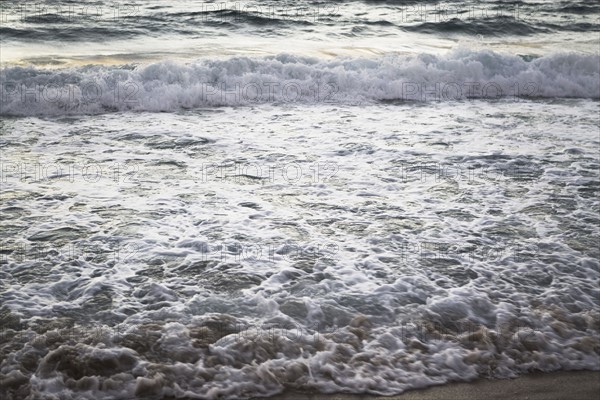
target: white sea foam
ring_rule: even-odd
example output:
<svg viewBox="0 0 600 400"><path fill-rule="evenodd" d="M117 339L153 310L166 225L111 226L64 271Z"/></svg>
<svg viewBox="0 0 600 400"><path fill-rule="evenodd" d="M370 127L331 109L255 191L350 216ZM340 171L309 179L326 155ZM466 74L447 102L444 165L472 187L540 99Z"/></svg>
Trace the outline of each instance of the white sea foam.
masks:
<svg viewBox="0 0 600 400"><path fill-rule="evenodd" d="M2 93L1 114L18 115L48 115L98 113L127 110L146 111L171 111L200 107L253 105L269 103L302 103L356 104L383 101L440 101L470 98L543 97L600 98L600 56L570 53L554 54L527 61L519 56L501 54L486 50L474 51L461 49L442 56L424 54L409 56L389 56L376 59L339 59L328 60L284 54L263 58L236 57L227 59L202 60L185 64L167 61L152 64L120 67L94 65L64 69L40 69L32 67L6 67L1 71Z"/></svg>
<svg viewBox="0 0 600 400"><path fill-rule="evenodd" d="M556 101L529 100L377 104L365 107L320 105L243 107L160 114L129 112L67 118L4 118L2 150L3 229L1 277L0 397L10 399L51 396L67 399L170 397L239 399L293 389L391 394L414 388L484 376L511 377L533 370L599 369L598 256L598 101L576 99ZM216 165L299 165L308 173L318 165L336 165L336 174L328 180L233 179L243 168L214 169ZM133 179L112 173L133 162L139 166ZM39 257L31 250L38 243L54 249ZM97 179L82 166L89 164L104 172ZM499 173L520 165L526 174ZM36 175L35 162L53 167ZM24 256L15 251L20 243L27 243ZM54 174L56 168L75 172L71 175ZM215 171L203 176L207 163ZM237 256L240 243L248 251Z"/></svg>

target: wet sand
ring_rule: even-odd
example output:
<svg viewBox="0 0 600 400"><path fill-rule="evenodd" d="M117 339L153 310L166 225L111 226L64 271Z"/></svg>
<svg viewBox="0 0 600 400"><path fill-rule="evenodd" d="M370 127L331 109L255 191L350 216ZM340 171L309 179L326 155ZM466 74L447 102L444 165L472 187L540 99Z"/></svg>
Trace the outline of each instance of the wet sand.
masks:
<svg viewBox="0 0 600 400"><path fill-rule="evenodd" d="M452 383L420 390L408 391L400 395L387 397L367 395L298 393L290 392L272 397L269 400L373 400L377 399L388 400L497 400L501 399L522 400L600 400L600 371L573 371L571 372L537 373L525 375L516 379L502 380L479 380L468 383Z"/></svg>

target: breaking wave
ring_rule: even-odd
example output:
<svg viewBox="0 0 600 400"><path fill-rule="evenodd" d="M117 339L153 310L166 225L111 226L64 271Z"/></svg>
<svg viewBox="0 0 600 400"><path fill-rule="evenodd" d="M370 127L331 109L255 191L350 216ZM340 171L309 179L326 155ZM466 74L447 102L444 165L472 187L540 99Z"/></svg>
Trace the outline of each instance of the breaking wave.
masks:
<svg viewBox="0 0 600 400"><path fill-rule="evenodd" d="M132 110L137 111L166 112L202 107L297 103L303 104L320 103L359 104L387 101L443 101L473 98L493 99L509 97L567 98L600 98L600 56L564 53L540 57L507 55L485 50L457 50L444 56L427 54L386 56L376 59L352 58L321 59L283 54L262 58L236 57L225 59L205 59L190 63L167 61L143 65L104 66L98 65L59 69L43 69L31 67L8 67L2 70L2 101L0 109L2 115L41 115L90 114Z"/></svg>

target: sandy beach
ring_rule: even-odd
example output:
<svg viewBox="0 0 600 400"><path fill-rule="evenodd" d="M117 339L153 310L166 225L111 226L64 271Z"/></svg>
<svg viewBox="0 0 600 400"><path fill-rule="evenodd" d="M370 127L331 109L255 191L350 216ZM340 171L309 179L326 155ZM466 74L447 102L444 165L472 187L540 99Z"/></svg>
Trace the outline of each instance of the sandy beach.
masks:
<svg viewBox="0 0 600 400"><path fill-rule="evenodd" d="M419 390L409 391L400 395L387 397L366 395L334 394L330 395L301 393L288 393L269 398L275 400L373 400L377 399L398 400L494 400L498 399L525 400L585 400L592 399L596 400L600 398L600 371L571 371L569 372L541 373L535 373L509 380L479 380L468 383L455 383Z"/></svg>

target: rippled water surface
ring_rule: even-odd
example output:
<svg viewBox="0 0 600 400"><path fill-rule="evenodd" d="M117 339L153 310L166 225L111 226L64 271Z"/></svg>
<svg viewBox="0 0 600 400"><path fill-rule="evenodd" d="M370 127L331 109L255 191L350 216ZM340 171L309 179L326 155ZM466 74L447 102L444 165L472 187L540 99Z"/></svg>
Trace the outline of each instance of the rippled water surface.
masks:
<svg viewBox="0 0 600 400"><path fill-rule="evenodd" d="M0 399L234 399L273 395L288 390L384 394L481 377L507 378L534 371L600 369L600 194L600 58L598 54L598 6L588 2L553 1L445 3L404 1L210 3L194 1L112 3L106 2L2 2L0 98Z"/></svg>
<svg viewBox="0 0 600 400"><path fill-rule="evenodd" d="M598 102L581 100L498 102L476 100L456 103L378 105L366 107L336 105L203 109L170 114L132 113L63 118L7 118L2 124L2 150L5 174L2 195L4 258L2 273L3 322L13 329L3 336L3 375L24 392L48 392L56 379L81 396L142 393L242 396L275 393L285 387L391 393L412 387L484 375L504 377L533 369L594 368L598 361L598 166Z"/></svg>

